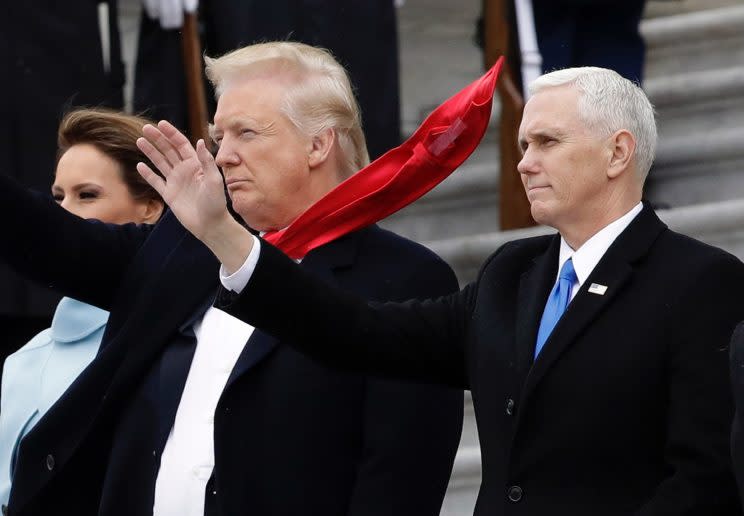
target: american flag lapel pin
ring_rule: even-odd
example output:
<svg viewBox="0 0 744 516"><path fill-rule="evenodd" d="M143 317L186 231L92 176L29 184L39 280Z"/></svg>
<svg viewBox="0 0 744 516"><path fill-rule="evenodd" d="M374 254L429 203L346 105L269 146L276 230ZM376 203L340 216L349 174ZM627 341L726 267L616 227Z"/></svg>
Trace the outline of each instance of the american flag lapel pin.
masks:
<svg viewBox="0 0 744 516"><path fill-rule="evenodd" d="M604 295L606 292L608 287L606 285L602 285L597 283L593 283L588 287L588 292L591 293L599 295Z"/></svg>

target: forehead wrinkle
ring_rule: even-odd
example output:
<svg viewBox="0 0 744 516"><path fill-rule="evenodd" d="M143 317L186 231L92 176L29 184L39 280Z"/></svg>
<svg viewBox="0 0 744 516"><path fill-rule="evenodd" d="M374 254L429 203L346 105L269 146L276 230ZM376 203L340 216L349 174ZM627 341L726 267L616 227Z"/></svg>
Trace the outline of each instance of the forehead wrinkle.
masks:
<svg viewBox="0 0 744 516"><path fill-rule="evenodd" d="M240 112L233 112L221 117L215 116L213 127L215 132L220 132L225 130L225 128L232 129L244 123L258 123L256 119L246 113Z"/></svg>
<svg viewBox="0 0 744 516"><path fill-rule="evenodd" d="M518 140L521 144L529 139L534 139L542 137L565 138L567 134L564 130L555 126L550 126L552 127L542 128L526 129L523 133L519 135Z"/></svg>

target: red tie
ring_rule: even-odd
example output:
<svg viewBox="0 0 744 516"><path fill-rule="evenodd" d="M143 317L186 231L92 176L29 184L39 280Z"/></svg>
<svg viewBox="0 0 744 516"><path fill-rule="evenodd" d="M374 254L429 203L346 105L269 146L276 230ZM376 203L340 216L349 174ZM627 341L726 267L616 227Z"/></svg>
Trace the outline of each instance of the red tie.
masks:
<svg viewBox="0 0 744 516"><path fill-rule="evenodd" d="M477 147L488 126L496 83L504 58L502 56L488 72L442 104L431 113L411 137L401 145L391 150L343 182L310 207L285 229L264 235L264 239L295 259L303 257L311 250L353 231L375 223L418 199L450 175Z"/></svg>

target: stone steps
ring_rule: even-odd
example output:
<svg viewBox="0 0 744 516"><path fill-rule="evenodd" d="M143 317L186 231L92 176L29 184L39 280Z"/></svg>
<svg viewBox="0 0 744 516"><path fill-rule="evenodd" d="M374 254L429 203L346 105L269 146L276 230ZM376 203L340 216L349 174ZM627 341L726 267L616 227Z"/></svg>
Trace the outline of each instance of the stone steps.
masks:
<svg viewBox="0 0 744 516"><path fill-rule="evenodd" d="M474 507L475 499L481 480L481 459L472 401L469 390L465 394L465 406L462 439L455 460L446 498L441 512L442 516L471 515Z"/></svg>
<svg viewBox="0 0 744 516"><path fill-rule="evenodd" d="M489 131L484 140L469 160L439 185L416 202L381 222L382 226L418 241L448 238L460 235L469 235L496 230L499 226L498 202L499 198L498 149L496 137Z"/></svg>
<svg viewBox="0 0 744 516"><path fill-rule="evenodd" d="M657 204L680 206L744 197L744 64L744 5L741 4L647 20L640 25L648 49L647 76L644 87L657 109L660 141L656 161L647 185L646 196Z"/></svg>
<svg viewBox="0 0 744 516"><path fill-rule="evenodd" d="M737 5L643 20L640 29L646 43L647 51L646 78L662 77L677 74L682 72L725 69L736 63L744 64L744 31L744 6L740 1Z"/></svg>
<svg viewBox="0 0 744 516"><path fill-rule="evenodd" d="M645 88L657 108L660 140L656 162L647 186L646 196L659 205L680 206L744 197L744 106L744 5L726 6L726 0L718 0L718 8L699 11L703 4L691 2L673 2L693 12L644 20L641 29L647 42L648 52ZM383 225L415 240L437 240L494 231L498 228L498 156L496 123L472 158L441 185L413 205L390 217ZM480 73L472 57L461 61L454 76L443 81L452 89L445 93L439 80L435 90L441 97L435 103L430 90L417 109L407 108L407 128L411 130L434 104L469 82L466 73L476 76ZM414 62L416 58L407 55L403 46L402 61ZM460 41L458 53L467 52L467 44ZM463 36L463 30L452 32Z"/></svg>
<svg viewBox="0 0 744 516"><path fill-rule="evenodd" d="M744 260L744 199L727 200L661 210L657 212L661 219L672 229L728 251ZM479 268L491 254L504 244L514 240L555 233L554 229L543 226L530 228L487 233L426 242L425 244L453 267L462 285L469 283L476 278Z"/></svg>

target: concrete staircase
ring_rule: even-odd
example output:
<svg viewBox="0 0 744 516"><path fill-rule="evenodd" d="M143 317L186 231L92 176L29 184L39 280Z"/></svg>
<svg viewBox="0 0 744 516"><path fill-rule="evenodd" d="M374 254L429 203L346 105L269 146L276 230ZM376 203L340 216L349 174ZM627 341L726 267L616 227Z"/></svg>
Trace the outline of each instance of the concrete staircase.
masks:
<svg viewBox="0 0 744 516"><path fill-rule="evenodd" d="M684 0L672 2L650 0L641 29L647 43L646 90L658 110L660 139L658 155L647 189L648 198L672 208L658 212L662 219L676 230L725 249L744 259L744 66L744 2L740 0ZM553 232L543 227L505 232L498 231L498 155L496 131L491 129L475 154L441 185L412 206L387 219L382 225L425 243L452 265L462 285L473 280L484 259L506 241ZM472 26L480 1L454 3L443 0L411 1L399 10L404 128L410 133L432 108L481 74L480 54L471 44ZM471 397L465 393L466 410L462 439L441 516L471 515L480 482L480 456Z"/></svg>
<svg viewBox="0 0 744 516"><path fill-rule="evenodd" d="M658 112L660 141L656 161L647 186L647 196L658 203L679 206L744 197L744 69L744 1L739 5L645 20L641 27L648 49L647 77L644 86Z"/></svg>

